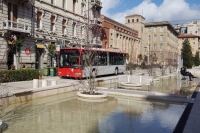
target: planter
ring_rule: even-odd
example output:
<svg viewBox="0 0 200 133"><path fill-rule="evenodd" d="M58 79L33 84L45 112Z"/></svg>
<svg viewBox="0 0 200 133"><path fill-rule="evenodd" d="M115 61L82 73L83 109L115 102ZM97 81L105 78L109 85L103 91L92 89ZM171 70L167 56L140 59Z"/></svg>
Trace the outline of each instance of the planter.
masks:
<svg viewBox="0 0 200 133"><path fill-rule="evenodd" d="M77 92L77 96L82 98L89 99L94 99L94 100L107 98L107 93L103 92L97 92L94 94L85 94L87 93L80 91L82 92Z"/></svg>
<svg viewBox="0 0 200 133"><path fill-rule="evenodd" d="M40 74L38 79L42 79L42 74L41 76Z"/></svg>

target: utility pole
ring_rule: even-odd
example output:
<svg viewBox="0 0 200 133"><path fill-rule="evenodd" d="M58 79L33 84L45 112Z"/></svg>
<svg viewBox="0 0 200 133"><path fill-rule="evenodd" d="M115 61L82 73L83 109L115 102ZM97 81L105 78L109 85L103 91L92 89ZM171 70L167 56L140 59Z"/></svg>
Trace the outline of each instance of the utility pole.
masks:
<svg viewBox="0 0 200 133"><path fill-rule="evenodd" d="M148 30L148 48L147 46L148 50L148 66L149 64L149 54L150 50L149 39L150 39L149 34L149 28Z"/></svg>

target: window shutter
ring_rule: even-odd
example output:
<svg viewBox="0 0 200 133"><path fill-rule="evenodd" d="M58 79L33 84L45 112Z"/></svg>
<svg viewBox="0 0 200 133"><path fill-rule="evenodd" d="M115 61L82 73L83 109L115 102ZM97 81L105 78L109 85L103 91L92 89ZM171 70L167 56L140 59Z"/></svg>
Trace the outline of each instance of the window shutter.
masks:
<svg viewBox="0 0 200 133"><path fill-rule="evenodd" d="M51 16L51 23L54 24L55 22L55 16Z"/></svg>
<svg viewBox="0 0 200 133"><path fill-rule="evenodd" d="M37 12L37 19L40 19L41 21L42 16L42 12Z"/></svg>
<svg viewBox="0 0 200 133"><path fill-rule="evenodd" d="M62 26L65 27L66 27L66 20L63 20L62 22Z"/></svg>

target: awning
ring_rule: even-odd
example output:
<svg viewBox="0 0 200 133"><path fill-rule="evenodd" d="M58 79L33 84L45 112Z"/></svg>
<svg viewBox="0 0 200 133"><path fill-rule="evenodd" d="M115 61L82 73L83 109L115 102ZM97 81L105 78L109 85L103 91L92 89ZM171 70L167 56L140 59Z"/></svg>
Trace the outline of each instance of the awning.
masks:
<svg viewBox="0 0 200 133"><path fill-rule="evenodd" d="M36 44L37 48L43 48L44 49L45 48L44 44Z"/></svg>
<svg viewBox="0 0 200 133"><path fill-rule="evenodd" d="M10 45L14 45L15 43L12 41L8 41L9 46Z"/></svg>

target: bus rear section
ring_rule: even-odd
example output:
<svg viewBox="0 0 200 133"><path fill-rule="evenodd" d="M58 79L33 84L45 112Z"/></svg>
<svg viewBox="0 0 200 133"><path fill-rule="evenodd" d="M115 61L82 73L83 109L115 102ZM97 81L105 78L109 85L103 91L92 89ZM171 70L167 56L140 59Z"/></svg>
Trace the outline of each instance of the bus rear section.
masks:
<svg viewBox="0 0 200 133"><path fill-rule="evenodd" d="M83 74L82 76L82 70L80 68L80 49L72 48L64 48L66 49L61 49L59 55L59 59L58 76L61 77L69 77L78 78L82 78Z"/></svg>

